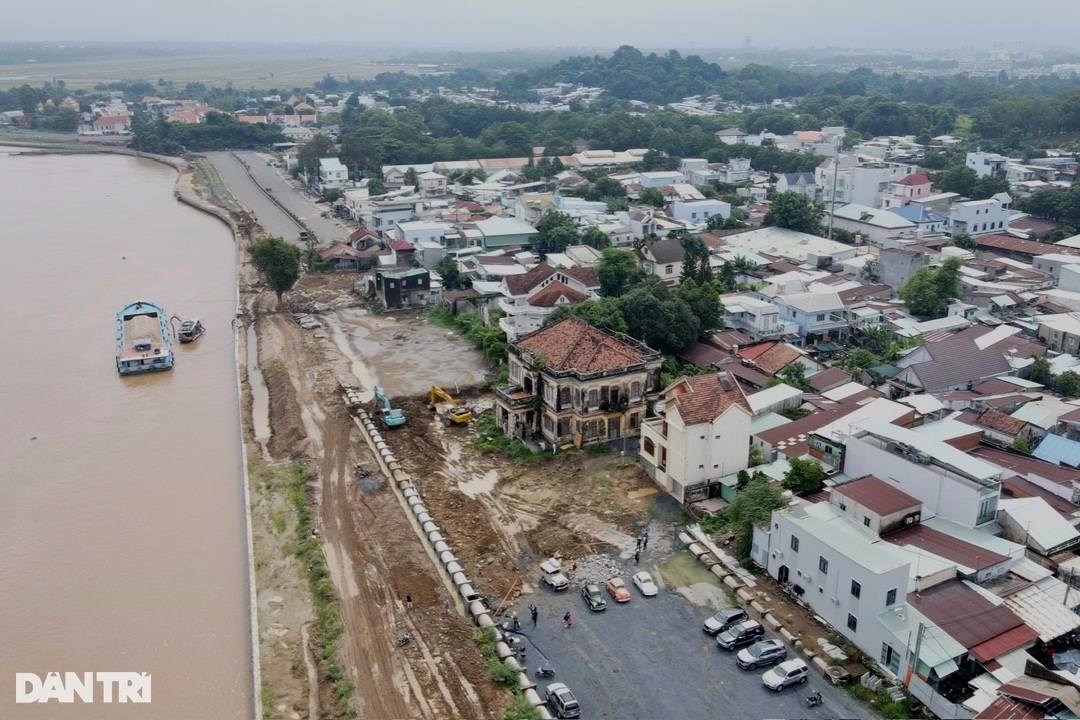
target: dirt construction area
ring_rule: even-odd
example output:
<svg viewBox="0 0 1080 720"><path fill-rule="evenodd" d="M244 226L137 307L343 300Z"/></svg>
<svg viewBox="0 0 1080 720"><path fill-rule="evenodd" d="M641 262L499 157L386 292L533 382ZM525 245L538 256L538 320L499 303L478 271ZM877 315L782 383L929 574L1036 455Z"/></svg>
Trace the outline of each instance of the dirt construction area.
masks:
<svg viewBox="0 0 1080 720"><path fill-rule="evenodd" d="M416 484L452 548L489 607L513 606L518 594L535 590L537 562L547 555L579 556L613 545L632 553L635 534L647 517L654 490L629 458L574 451L525 465L477 448L473 427L448 426L427 407L428 389L437 383L462 403L491 409L493 395L482 387L489 370L481 355L453 333L430 322L425 314L379 315L364 312L350 289L357 275L306 275L280 306L273 294L253 288L245 296L245 323L250 324L246 381L249 471L251 477L264 713L271 718L341 717L351 707L362 718L499 718L512 700L510 693L490 680L473 637L477 629L439 575L343 401L341 384L356 385L367 402L377 384L406 415L407 425L384 433L388 444ZM322 624L297 547L296 522L285 478L300 462L307 466L306 497L312 509L312 527L338 597L343 633L330 654L312 638ZM267 417L269 435L258 440L258 417ZM414 640L402 648L394 641L408 631ZM343 690L340 672L356 687L350 694ZM296 312L307 315L302 328Z"/></svg>

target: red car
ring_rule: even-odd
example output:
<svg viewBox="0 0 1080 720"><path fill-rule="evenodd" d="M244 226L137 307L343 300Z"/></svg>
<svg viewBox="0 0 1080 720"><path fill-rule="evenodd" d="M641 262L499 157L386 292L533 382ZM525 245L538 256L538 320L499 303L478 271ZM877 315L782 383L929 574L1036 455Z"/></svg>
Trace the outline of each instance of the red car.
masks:
<svg viewBox="0 0 1080 720"><path fill-rule="evenodd" d="M606 584L606 588L615 601L620 603L629 601L631 598L630 593L624 581L619 577L615 577L608 580Z"/></svg>

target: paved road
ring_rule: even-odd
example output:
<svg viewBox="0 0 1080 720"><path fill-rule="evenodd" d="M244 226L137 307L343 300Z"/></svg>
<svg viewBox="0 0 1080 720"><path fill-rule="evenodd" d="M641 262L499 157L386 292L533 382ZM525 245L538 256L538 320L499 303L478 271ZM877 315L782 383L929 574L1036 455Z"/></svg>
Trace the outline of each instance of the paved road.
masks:
<svg viewBox="0 0 1080 720"><path fill-rule="evenodd" d="M526 610L521 612L528 649L527 662L531 678L541 659L546 659L556 670L556 678L538 680L540 688L553 681L563 681L573 690L582 707L582 717L707 719L724 718L867 718L871 713L813 671L807 684L794 686L778 693L765 689L760 678L764 670L744 671L737 667L733 653L720 650L715 640L700 629L703 621L713 611L692 605L671 588L663 588L657 597L645 598L631 586L632 601L617 605L608 597L608 610L596 614L588 611L576 587L557 594L542 584L537 594L521 596L522 608L534 601L541 610L537 629L533 629ZM807 709L805 699L814 689L822 692L824 705ZM573 628L564 628L561 619L568 608L574 614ZM797 656L789 648L789 658Z"/></svg>
<svg viewBox="0 0 1080 720"><path fill-rule="evenodd" d="M320 245L346 240L351 231L338 219L321 217L321 213L327 209L325 205L317 204L285 178L278 169L267 165L268 156L251 151L242 151L235 154L249 164L252 174L261 186L272 188L276 199L304 222L316 235Z"/></svg>
<svg viewBox="0 0 1080 720"><path fill-rule="evenodd" d="M222 180L236 199L256 214L257 220L268 234L279 236L291 241L296 241L300 229L295 222L274 203L267 196L257 183L253 182L248 176L243 165L228 152L214 152L204 154L215 166ZM291 188L284 192L292 192Z"/></svg>

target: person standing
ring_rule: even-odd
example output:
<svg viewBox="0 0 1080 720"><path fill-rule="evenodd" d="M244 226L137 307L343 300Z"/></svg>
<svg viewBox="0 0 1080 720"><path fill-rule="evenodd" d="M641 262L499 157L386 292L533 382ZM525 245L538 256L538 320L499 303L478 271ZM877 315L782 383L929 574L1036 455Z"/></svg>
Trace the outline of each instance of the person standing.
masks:
<svg viewBox="0 0 1080 720"><path fill-rule="evenodd" d="M647 549L647 546L649 538L649 532L648 527L645 527L643 535L643 549Z"/></svg>
<svg viewBox="0 0 1080 720"><path fill-rule="evenodd" d="M538 608L534 605L530 605L530 609L533 626L534 628L537 626L538 616Z"/></svg>
<svg viewBox="0 0 1080 720"><path fill-rule="evenodd" d="M449 613L450 611L450 603L449 599L445 599L447 600L444 600L444 613Z"/></svg>
<svg viewBox="0 0 1080 720"><path fill-rule="evenodd" d="M521 625L519 619L518 613L515 611L512 615L512 625L514 631L520 631Z"/></svg>
<svg viewBox="0 0 1080 720"><path fill-rule="evenodd" d="M635 564L636 566L639 562L640 556L640 550L636 551L635 552L634 556Z"/></svg>
<svg viewBox="0 0 1080 720"><path fill-rule="evenodd" d="M572 614L568 610L563 619L564 619L565 627L570 628L572 625Z"/></svg>
<svg viewBox="0 0 1080 720"><path fill-rule="evenodd" d="M407 609L411 610L413 607L413 599L411 594L407 594L406 599Z"/></svg>

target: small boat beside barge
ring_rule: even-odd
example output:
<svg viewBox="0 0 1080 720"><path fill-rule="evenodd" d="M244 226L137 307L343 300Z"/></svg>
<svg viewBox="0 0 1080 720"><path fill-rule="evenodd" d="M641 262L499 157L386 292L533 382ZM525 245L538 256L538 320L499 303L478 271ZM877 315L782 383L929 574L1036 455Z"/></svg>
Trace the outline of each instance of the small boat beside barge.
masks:
<svg viewBox="0 0 1080 720"><path fill-rule="evenodd" d="M124 306L117 314L117 334L116 357L117 370L122 375L168 370L173 367L173 351L165 313L161 307L146 301L137 301Z"/></svg>
<svg viewBox="0 0 1080 720"><path fill-rule="evenodd" d="M177 332L177 337L181 343L188 343L195 340L205 332L205 328L198 318L191 318L193 319L182 320Z"/></svg>

